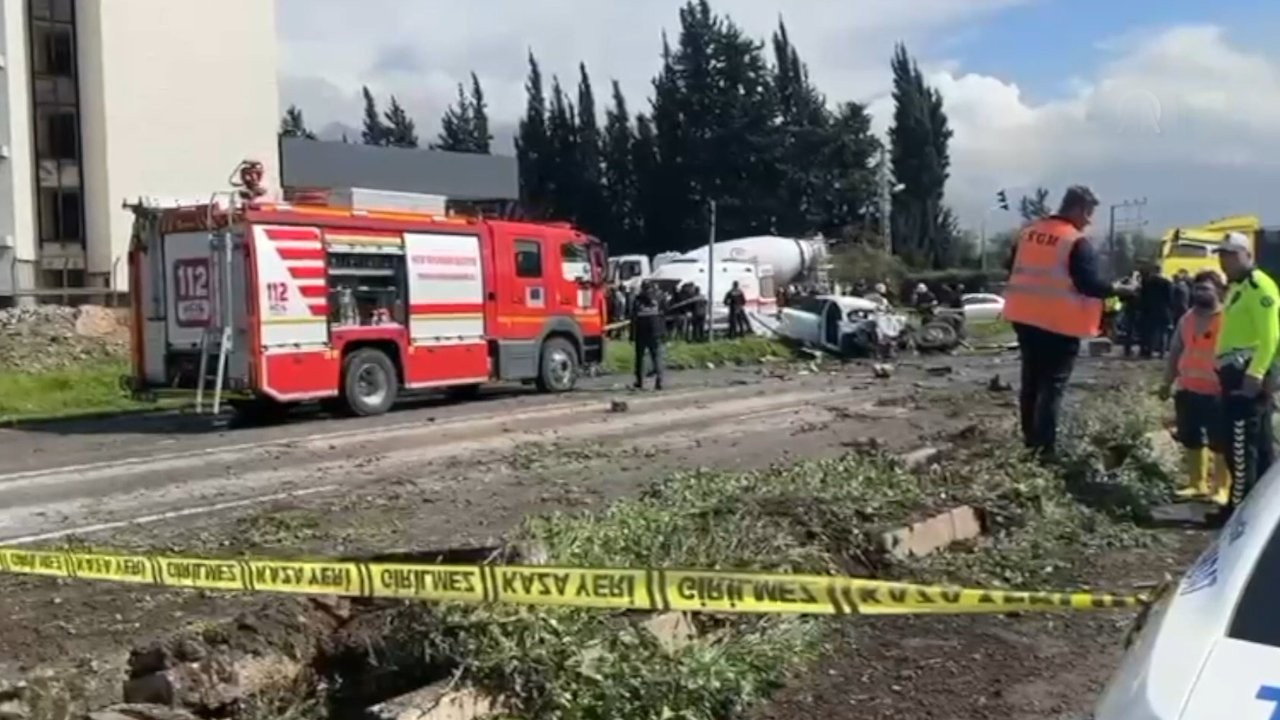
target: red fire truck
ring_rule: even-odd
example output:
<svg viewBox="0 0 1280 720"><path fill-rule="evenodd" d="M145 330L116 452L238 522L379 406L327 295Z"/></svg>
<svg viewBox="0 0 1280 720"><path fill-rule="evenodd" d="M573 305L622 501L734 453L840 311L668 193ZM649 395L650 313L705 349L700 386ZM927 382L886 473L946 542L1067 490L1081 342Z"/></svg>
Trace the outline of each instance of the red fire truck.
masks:
<svg viewBox="0 0 1280 720"><path fill-rule="evenodd" d="M524 381L548 393L572 390L583 366L599 362L603 355L605 249L601 243L565 224L502 221L342 205L314 195L287 203L266 202L243 190L200 205L163 208L142 202L130 206L136 214L129 263L133 305L133 374L126 380L135 393L152 395L161 390L195 391L198 409L211 394L214 413L224 401L239 409L276 410L302 401L321 401L358 416L387 412L401 391L443 387L463 394L489 381Z"/></svg>

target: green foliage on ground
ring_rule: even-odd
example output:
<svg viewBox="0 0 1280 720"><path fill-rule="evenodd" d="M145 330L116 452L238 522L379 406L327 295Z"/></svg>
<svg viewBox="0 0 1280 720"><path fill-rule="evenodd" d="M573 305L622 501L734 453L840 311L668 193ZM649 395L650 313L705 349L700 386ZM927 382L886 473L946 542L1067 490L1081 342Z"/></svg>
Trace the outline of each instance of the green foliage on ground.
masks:
<svg viewBox="0 0 1280 720"><path fill-rule="evenodd" d="M104 412L129 411L152 408L156 405L134 401L120 388L119 379L128 372L127 362L111 360L92 360L68 368L38 373L10 371L0 373L0 424L25 420L48 419Z"/></svg>
<svg viewBox="0 0 1280 720"><path fill-rule="evenodd" d="M966 584L1002 584L1030 588L1067 581L1065 570L1094 554L1144 541L1133 522L1170 496L1172 481L1145 438L1160 409L1141 397L1111 397L1078 410L1063 430L1061 463L1046 468L1024 456L1004 434L980 430L961 440L959 448L924 472L910 471L893 458L870 451L756 472L686 471L655 483L641 495L593 512L551 515L529 520L519 540L542 548L551 564L615 567L685 567L806 572L868 573L886 578ZM825 621L807 617L697 617L703 639L673 653L664 649L630 616L582 610L447 606L432 614L428 630L431 664L460 667L462 679L510 699L513 718L662 720L666 718L727 719L768 696L788 672L802 667L816 653ZM879 551L877 540L884 530L963 503L985 511L990 533L972 546L914 561L890 560Z"/></svg>
<svg viewBox="0 0 1280 720"><path fill-rule="evenodd" d="M792 356L792 351L778 340L754 335L739 339L716 340L704 343L671 342L665 346L665 366L669 369L691 369L732 365L751 365L773 360L782 360ZM607 343L603 367L608 373L629 374L633 372L635 354L633 344L622 339Z"/></svg>

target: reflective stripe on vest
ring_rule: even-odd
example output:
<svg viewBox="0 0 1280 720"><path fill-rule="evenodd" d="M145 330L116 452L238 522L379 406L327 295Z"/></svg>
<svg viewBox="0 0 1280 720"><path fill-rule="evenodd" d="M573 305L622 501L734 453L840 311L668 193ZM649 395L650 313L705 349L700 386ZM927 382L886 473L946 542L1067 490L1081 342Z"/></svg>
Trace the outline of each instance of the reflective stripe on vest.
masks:
<svg viewBox="0 0 1280 720"><path fill-rule="evenodd" d="M1218 312L1211 317L1206 330L1197 333L1195 311L1189 311L1182 321L1182 349L1177 366L1177 384L1180 389L1200 394L1217 396L1221 392L1216 369L1215 348L1223 314Z"/></svg>
<svg viewBox="0 0 1280 720"><path fill-rule="evenodd" d="M1069 272L1069 257L1081 234L1069 223L1057 218L1046 218L1035 222L1024 229L1018 239L1012 272L1004 293L1004 317L1011 322L1034 326L1058 334L1081 338L1095 337L1099 332L1103 305L1101 300L1084 296L1076 291Z"/></svg>

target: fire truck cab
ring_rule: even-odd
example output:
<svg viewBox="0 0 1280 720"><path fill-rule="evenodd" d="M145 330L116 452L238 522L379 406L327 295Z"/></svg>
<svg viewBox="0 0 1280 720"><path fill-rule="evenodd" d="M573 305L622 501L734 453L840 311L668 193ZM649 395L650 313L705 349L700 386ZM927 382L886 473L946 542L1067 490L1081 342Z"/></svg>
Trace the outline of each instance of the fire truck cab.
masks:
<svg viewBox="0 0 1280 720"><path fill-rule="evenodd" d="M524 381L548 393L572 390L583 366L602 360L605 317L604 284L606 251L601 243L567 225L489 220L335 203L325 198L277 204L234 193L206 204L162 208L146 203L133 204L135 219L129 262L133 304L133 370L126 383L139 395L171 390L195 391L198 409L211 394L214 413L224 401L238 408L277 408L304 401L322 401L359 416L387 412L402 391L435 388L470 391L489 381Z"/></svg>

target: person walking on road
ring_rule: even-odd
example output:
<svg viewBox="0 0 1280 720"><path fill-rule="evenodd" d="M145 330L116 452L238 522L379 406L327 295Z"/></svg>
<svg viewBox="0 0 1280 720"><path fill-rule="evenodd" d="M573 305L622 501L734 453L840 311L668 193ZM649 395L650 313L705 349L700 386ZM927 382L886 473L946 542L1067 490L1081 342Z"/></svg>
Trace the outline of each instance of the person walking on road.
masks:
<svg viewBox="0 0 1280 720"><path fill-rule="evenodd" d="M1254 265L1252 245L1245 235L1231 231L1217 249L1221 266L1230 283L1216 350L1216 367L1222 395L1222 414L1228 448L1227 459L1233 480L1226 514L1234 510L1274 461L1271 409L1276 380L1277 346L1280 340L1280 293L1274 280Z"/></svg>
<svg viewBox="0 0 1280 720"><path fill-rule="evenodd" d="M1173 388L1177 439L1184 449L1184 466L1187 473L1187 485L1178 491L1179 496L1187 498L1210 498L1222 506L1228 503L1230 491L1230 476L1227 468L1220 416L1220 386L1215 365L1217 343L1222 320L1222 300L1226 285L1216 271L1203 271L1188 283L1191 308L1179 318L1171 339L1160 395L1161 399L1168 400Z"/></svg>
<svg viewBox="0 0 1280 720"><path fill-rule="evenodd" d="M663 385L663 344L666 328L663 304L651 282L646 281L641 284L640 290L633 299L630 325L635 354L636 389L644 390L645 368L645 357L649 358L655 378L655 390L661 390Z"/></svg>
<svg viewBox="0 0 1280 720"><path fill-rule="evenodd" d="M1072 186L1066 191L1057 214L1033 222L1022 230L1012 252L1010 279L1004 293L1004 316L1013 324L1019 343L1021 362L1021 382L1019 402L1021 428L1025 446L1045 459L1051 459L1055 450L1057 426L1064 392L1080 349L1080 339L1096 337L1100 329L1104 299L1113 294L1113 287L1100 276L1098 253L1082 233L1090 224L1099 199L1085 186Z"/></svg>

